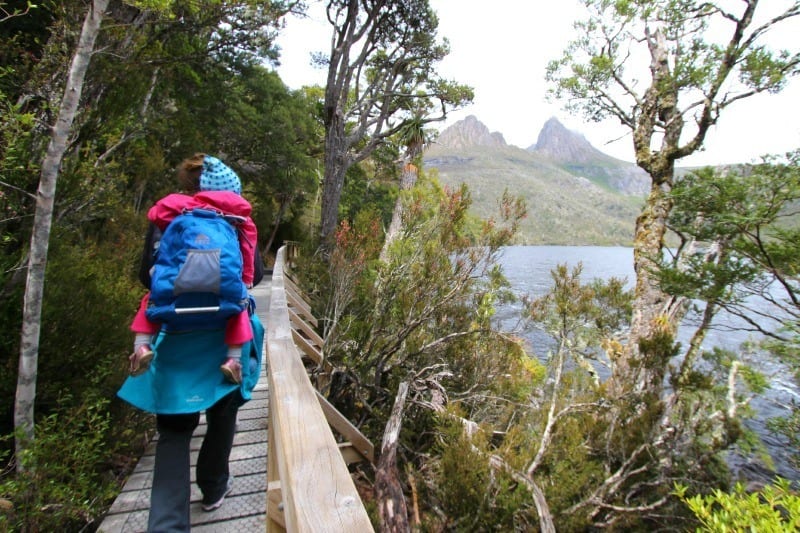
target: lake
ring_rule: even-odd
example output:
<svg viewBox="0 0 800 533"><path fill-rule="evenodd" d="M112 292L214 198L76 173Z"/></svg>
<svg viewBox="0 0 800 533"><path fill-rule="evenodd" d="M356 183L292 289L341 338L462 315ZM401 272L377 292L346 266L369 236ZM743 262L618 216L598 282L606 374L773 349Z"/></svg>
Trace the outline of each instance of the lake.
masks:
<svg viewBox="0 0 800 533"><path fill-rule="evenodd" d="M613 277L627 280L629 288L634 288L633 248L621 247L574 246L511 246L503 249L500 262L515 294L537 296L546 293L552 285L551 270L559 264L567 264L570 268L581 262L583 268L581 279L585 284L595 278L606 279ZM746 423L762 438L773 459L776 473L793 481L800 481L800 473L789 464L786 441L772 434L764 427L767 418L787 414L787 405L800 399L800 392L783 366L762 353L761 361L763 372L770 376L771 387L763 397L755 399L752 404L759 415ZM715 322L717 328L710 331L703 345L706 349L716 346L734 350L743 342L752 338L750 332L736 331L737 318L721 314ZM747 479L767 480L771 473L762 466L746 458L733 456L728 459L732 470ZM517 303L498 308L496 318L501 328L510 330L517 326L521 304ZM522 334L532 344L548 343L541 332L533 331L529 329ZM683 328L678 340L685 344L688 328ZM693 319L689 315L687 324Z"/></svg>

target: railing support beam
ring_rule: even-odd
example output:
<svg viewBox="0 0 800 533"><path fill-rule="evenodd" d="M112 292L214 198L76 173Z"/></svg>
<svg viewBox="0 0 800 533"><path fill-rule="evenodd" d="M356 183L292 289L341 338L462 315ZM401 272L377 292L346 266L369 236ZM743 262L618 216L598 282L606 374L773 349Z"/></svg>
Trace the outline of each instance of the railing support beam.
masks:
<svg viewBox="0 0 800 533"><path fill-rule="evenodd" d="M282 247L278 252L273 270L270 306L267 316L267 363L269 387L268 487L273 487L268 493L267 531L313 532L374 531L372 526L306 371L292 337L283 272L286 259L286 248Z"/></svg>

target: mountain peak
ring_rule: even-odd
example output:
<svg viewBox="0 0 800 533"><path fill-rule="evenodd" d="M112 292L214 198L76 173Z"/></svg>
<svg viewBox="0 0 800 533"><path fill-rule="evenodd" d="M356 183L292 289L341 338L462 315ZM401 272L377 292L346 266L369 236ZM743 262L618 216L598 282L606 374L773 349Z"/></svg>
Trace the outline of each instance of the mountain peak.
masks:
<svg viewBox="0 0 800 533"><path fill-rule="evenodd" d="M544 124L539 134L536 144L529 147L528 151L539 153L548 157L557 162L584 163L595 160L608 158L607 155L594 148L588 140L581 134L568 129L555 117L551 117Z"/></svg>
<svg viewBox="0 0 800 533"><path fill-rule="evenodd" d="M554 166L576 177L589 180L605 188L609 188L630 195L644 196L649 191L650 181L649 175L634 164L616 159L595 148L582 134L568 129L556 117L550 117L541 128L537 142L525 150L541 165ZM437 140L426 152L426 162L434 166L446 164L460 164L458 153L473 152L466 158L472 158L477 151L484 155L495 153L497 158L509 157L509 146L500 132L492 132L474 116L470 115L442 131Z"/></svg>
<svg viewBox="0 0 800 533"><path fill-rule="evenodd" d="M443 148L460 149L476 146L503 147L508 145L500 132L490 132L488 128L473 115L466 116L466 118L455 123L441 132L435 143Z"/></svg>

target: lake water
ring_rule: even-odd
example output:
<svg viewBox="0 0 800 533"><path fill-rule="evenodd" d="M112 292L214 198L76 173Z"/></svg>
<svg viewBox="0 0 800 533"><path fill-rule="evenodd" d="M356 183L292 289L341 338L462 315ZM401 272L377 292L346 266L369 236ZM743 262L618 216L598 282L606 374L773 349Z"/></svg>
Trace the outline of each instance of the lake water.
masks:
<svg viewBox="0 0 800 533"><path fill-rule="evenodd" d="M551 270L559 264L566 264L571 268L579 263L583 266L581 278L584 284L595 278L606 279L613 277L627 280L629 288L634 287L633 248L621 247L568 246L512 246L503 249L500 261L505 275L517 295L539 296L547 292L552 285ZM787 414L787 405L800 399L799 391L782 365L763 354L761 359L763 371L770 376L771 387L763 397L755 399L753 405L759 415L746 423L761 437L773 459L776 474L800 482L800 473L789 464L786 442L767 430L765 424L767 418ZM743 342L753 338L749 332L731 331L737 324L735 317L721 315L717 321L717 328L710 331L704 344L705 349L716 346L734 350ZM728 459L732 469L747 479L766 480L771 473L761 465L746 458L734 456ZM502 329L512 329L517 326L521 304L517 303L499 308L496 317ZM540 345L548 342L542 333L528 329L522 334L531 344ZM679 336L679 340L685 343L687 339ZM682 328L685 337L687 328Z"/></svg>

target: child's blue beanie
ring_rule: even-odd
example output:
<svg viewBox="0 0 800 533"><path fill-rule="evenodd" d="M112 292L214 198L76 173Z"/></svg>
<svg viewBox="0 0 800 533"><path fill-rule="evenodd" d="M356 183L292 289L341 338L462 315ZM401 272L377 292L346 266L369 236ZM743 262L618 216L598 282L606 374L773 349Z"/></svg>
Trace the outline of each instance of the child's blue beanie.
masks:
<svg viewBox="0 0 800 533"><path fill-rule="evenodd" d="M199 181L199 187L201 191L230 191L241 195L241 181L235 172L216 157L206 155L203 161L202 170Z"/></svg>

